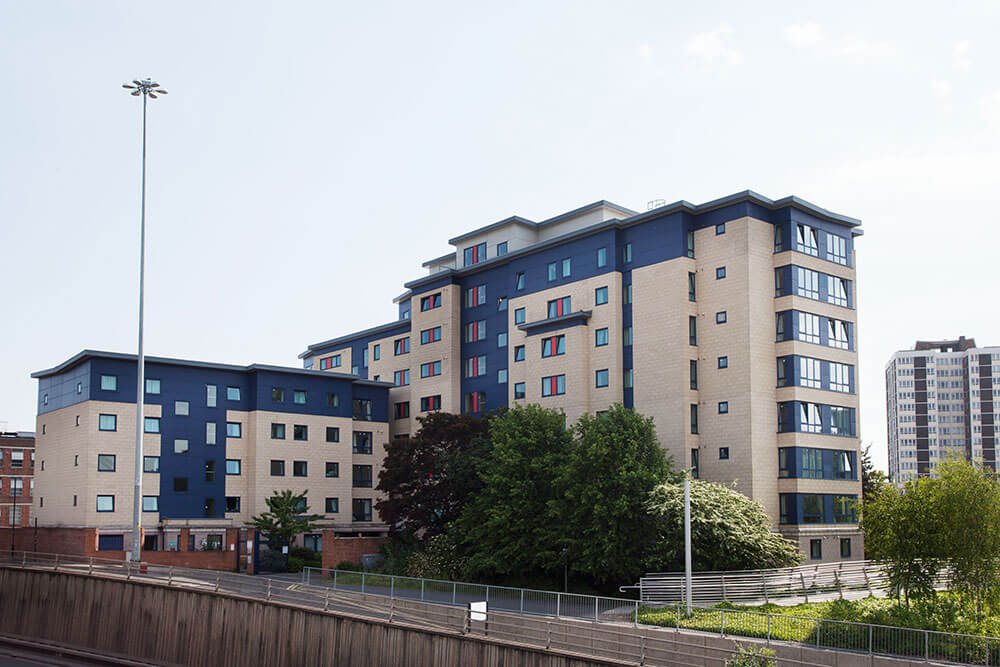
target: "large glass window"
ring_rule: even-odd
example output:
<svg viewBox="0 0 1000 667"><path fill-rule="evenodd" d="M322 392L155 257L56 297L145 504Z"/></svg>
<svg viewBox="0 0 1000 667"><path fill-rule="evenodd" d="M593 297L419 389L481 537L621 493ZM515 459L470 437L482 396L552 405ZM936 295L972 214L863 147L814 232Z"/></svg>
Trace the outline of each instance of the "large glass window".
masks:
<svg viewBox="0 0 1000 667"><path fill-rule="evenodd" d="M804 494L801 496L803 511L803 523L822 523L824 518L823 513L823 499L821 495L817 494Z"/></svg>
<svg viewBox="0 0 1000 667"><path fill-rule="evenodd" d="M798 312L798 340L816 344L820 344L820 319L818 315L802 312Z"/></svg>
<svg viewBox="0 0 1000 667"><path fill-rule="evenodd" d="M846 451L832 451L833 465L833 475L834 479L856 479L851 460L850 452Z"/></svg>
<svg viewBox="0 0 1000 667"><path fill-rule="evenodd" d="M855 502L855 498L851 496L846 496L838 495L834 497L834 523L856 523Z"/></svg>
<svg viewBox="0 0 1000 667"><path fill-rule="evenodd" d="M830 382L830 389L834 391L850 393L850 371L851 367L849 365L833 362L829 362Z"/></svg>
<svg viewBox="0 0 1000 667"><path fill-rule="evenodd" d="M464 249L464 266L469 266L483 262L486 258L486 242Z"/></svg>
<svg viewBox="0 0 1000 667"><path fill-rule="evenodd" d="M106 391L117 391L118 387L117 380L117 376L113 375L101 375L100 382L101 390Z"/></svg>
<svg viewBox="0 0 1000 667"><path fill-rule="evenodd" d="M607 285L602 287L596 288L595 293L595 305L603 305L608 303L608 289Z"/></svg>
<svg viewBox="0 0 1000 667"><path fill-rule="evenodd" d="M372 499L352 499L352 520L356 522L367 522L372 521Z"/></svg>
<svg viewBox="0 0 1000 667"><path fill-rule="evenodd" d="M241 438L242 429L240 422L227 422L227 437L234 438Z"/></svg>
<svg viewBox="0 0 1000 667"><path fill-rule="evenodd" d="M800 357L800 382L801 386L820 389L822 384L821 379L821 364L820 360L806 357Z"/></svg>
<svg viewBox="0 0 1000 667"><path fill-rule="evenodd" d="M571 301L569 296L549 301L547 305L548 318L552 318L567 315L571 312Z"/></svg>
<svg viewBox="0 0 1000 667"><path fill-rule="evenodd" d="M480 355L465 359L463 363L464 367L464 376L468 378L484 376L486 373L486 355Z"/></svg>
<svg viewBox="0 0 1000 667"><path fill-rule="evenodd" d="M484 320L468 322L465 326L465 342L475 342L485 340L486 336L486 321Z"/></svg>
<svg viewBox="0 0 1000 667"><path fill-rule="evenodd" d="M159 395L161 392L161 381L158 379L151 379L147 378L145 381L145 390L147 394L155 395Z"/></svg>
<svg viewBox="0 0 1000 667"><path fill-rule="evenodd" d="M796 283L796 294L811 299L819 300L819 274L818 272L800 267L796 267L797 276Z"/></svg>
<svg viewBox="0 0 1000 667"><path fill-rule="evenodd" d="M114 495L97 495L96 510L98 512L114 512L115 503L115 499Z"/></svg>
<svg viewBox="0 0 1000 667"><path fill-rule="evenodd" d="M441 360L431 362L423 363L420 368L421 372L421 378L437 376L441 374Z"/></svg>
<svg viewBox="0 0 1000 667"><path fill-rule="evenodd" d="M371 421L372 419L372 399L352 399L352 416L354 420Z"/></svg>
<svg viewBox="0 0 1000 667"><path fill-rule="evenodd" d="M441 307L441 293L435 293L421 298L420 305L420 310L425 311L436 308Z"/></svg>
<svg viewBox="0 0 1000 667"><path fill-rule="evenodd" d="M372 454L372 432L360 431L355 431L353 434L353 448L352 450L354 454L364 454L368 455Z"/></svg>
<svg viewBox="0 0 1000 667"><path fill-rule="evenodd" d="M602 369L595 372L595 384L596 388L601 388L609 386L609 369Z"/></svg>
<svg viewBox="0 0 1000 667"><path fill-rule="evenodd" d="M801 224L797 224L796 229L796 250L814 256L818 256L818 234L817 230L807 225Z"/></svg>
<svg viewBox="0 0 1000 667"><path fill-rule="evenodd" d="M98 459L97 470L100 472L114 472L116 468L116 456L111 454L98 454Z"/></svg>
<svg viewBox="0 0 1000 667"><path fill-rule="evenodd" d="M440 341L442 328L439 326L421 331L421 344L428 344L434 342Z"/></svg>
<svg viewBox="0 0 1000 667"><path fill-rule="evenodd" d="M830 303L848 308L848 283L847 279L826 275L827 289L827 298Z"/></svg>
<svg viewBox="0 0 1000 667"><path fill-rule="evenodd" d="M241 459L226 459L226 475L241 475Z"/></svg>
<svg viewBox="0 0 1000 667"><path fill-rule="evenodd" d="M800 415L800 419L799 430L803 432L819 433L822 432L822 422L820 406L818 404L802 402L798 404Z"/></svg>
<svg viewBox="0 0 1000 667"><path fill-rule="evenodd" d="M558 375L554 376L542 377L542 397L565 394L566 388L565 375Z"/></svg>
<svg viewBox="0 0 1000 667"><path fill-rule="evenodd" d="M99 414L99 431L116 431L117 421L117 416L113 414Z"/></svg>
<svg viewBox="0 0 1000 667"><path fill-rule="evenodd" d="M372 488L372 465L353 465L353 469L352 484L354 488Z"/></svg>
<svg viewBox="0 0 1000 667"><path fill-rule="evenodd" d="M403 369L401 370L394 371L394 382L395 386L406 386L410 384L410 369Z"/></svg>
<svg viewBox="0 0 1000 667"><path fill-rule="evenodd" d="M801 455L802 459L801 476L804 478L823 479L823 450L812 448L801 448Z"/></svg>
<svg viewBox="0 0 1000 667"><path fill-rule="evenodd" d="M144 433L149 433L153 434L160 433L160 418L154 417L144 417Z"/></svg>
<svg viewBox="0 0 1000 667"><path fill-rule="evenodd" d="M609 341L609 332L608 328L603 328L595 330L595 346L599 347L608 345Z"/></svg>
<svg viewBox="0 0 1000 667"><path fill-rule="evenodd" d="M847 250L847 243L845 238L833 234L827 233L826 238L827 244L826 259L842 265L848 265Z"/></svg>
<svg viewBox="0 0 1000 667"><path fill-rule="evenodd" d="M848 330L849 324L844 321L833 319L827 319L829 344L832 347L840 349L849 349L849 339Z"/></svg>
<svg viewBox="0 0 1000 667"><path fill-rule="evenodd" d="M465 295L465 306L468 308L473 308L485 304L486 296L486 285L479 285L466 290Z"/></svg>
<svg viewBox="0 0 1000 667"><path fill-rule="evenodd" d="M853 429L851 421L851 413L849 408L836 406L830 406L831 417L830 432L834 435L853 436Z"/></svg>
<svg viewBox="0 0 1000 667"><path fill-rule="evenodd" d="M541 355L543 358L562 355L565 354L565 335L560 335L543 338L542 341L542 348Z"/></svg>
<svg viewBox="0 0 1000 667"><path fill-rule="evenodd" d="M403 338L397 339L394 342L394 355L397 356L404 354L410 353L410 340L408 336Z"/></svg>

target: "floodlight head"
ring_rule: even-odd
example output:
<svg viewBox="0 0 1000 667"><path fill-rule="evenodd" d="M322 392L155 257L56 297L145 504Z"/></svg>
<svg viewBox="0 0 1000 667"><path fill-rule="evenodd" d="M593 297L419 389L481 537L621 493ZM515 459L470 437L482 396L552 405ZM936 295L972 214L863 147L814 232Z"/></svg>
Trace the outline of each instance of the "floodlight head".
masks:
<svg viewBox="0 0 1000 667"><path fill-rule="evenodd" d="M157 99L157 95L155 93L151 92L147 94L149 94L149 98L150 97L154 99Z"/></svg>
<svg viewBox="0 0 1000 667"><path fill-rule="evenodd" d="M136 90L131 93L132 96L138 96L142 93L138 90Z"/></svg>
<svg viewBox="0 0 1000 667"><path fill-rule="evenodd" d="M136 86L129 84L125 83L127 84L122 84L122 87L128 89L135 89L135 87Z"/></svg>

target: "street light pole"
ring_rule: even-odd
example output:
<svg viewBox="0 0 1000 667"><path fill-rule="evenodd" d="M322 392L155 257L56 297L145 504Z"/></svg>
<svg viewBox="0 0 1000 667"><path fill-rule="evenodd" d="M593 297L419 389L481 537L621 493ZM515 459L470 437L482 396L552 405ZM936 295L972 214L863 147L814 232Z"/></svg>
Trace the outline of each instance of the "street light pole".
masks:
<svg viewBox="0 0 1000 667"><path fill-rule="evenodd" d="M123 84L123 88L130 89L132 96L142 96L142 117L143 121L142 134L141 190L139 281L137 373L136 403L137 407L136 426L135 467L133 507L133 543L131 553L132 561L141 561L141 538L143 451L144 416L144 364L143 341L144 290L145 228L146 172L146 135L147 97L157 98L159 94L168 94L158 83L147 78L143 80L133 80L131 84Z"/></svg>

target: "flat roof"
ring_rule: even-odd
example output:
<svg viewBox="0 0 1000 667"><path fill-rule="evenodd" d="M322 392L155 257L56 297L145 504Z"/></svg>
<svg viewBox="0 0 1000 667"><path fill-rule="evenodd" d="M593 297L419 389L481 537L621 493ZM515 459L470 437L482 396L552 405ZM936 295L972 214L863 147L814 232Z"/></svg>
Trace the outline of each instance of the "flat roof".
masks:
<svg viewBox="0 0 1000 667"><path fill-rule="evenodd" d="M262 364L252 364L245 366L150 356L144 356L144 362L187 367L242 372L263 371L298 375L312 375L338 379L345 379L359 384L386 388L393 387L393 383L368 380L349 374ZM109 359L131 361L137 361L137 355L128 353L120 353L85 349L57 366L31 373L32 378L43 378L59 374L91 359Z"/></svg>
<svg viewBox="0 0 1000 667"><path fill-rule="evenodd" d="M411 324L409 319L402 319L386 324L381 325L339 337L316 343L309 345L306 350L298 355L301 360L317 349L346 344L367 336L384 332L388 332L398 327Z"/></svg>

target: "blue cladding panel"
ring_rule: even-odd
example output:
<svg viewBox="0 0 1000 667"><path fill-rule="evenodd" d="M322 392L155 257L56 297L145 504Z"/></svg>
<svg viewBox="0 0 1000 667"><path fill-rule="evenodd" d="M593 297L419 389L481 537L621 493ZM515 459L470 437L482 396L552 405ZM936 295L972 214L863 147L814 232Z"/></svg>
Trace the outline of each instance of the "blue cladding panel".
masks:
<svg viewBox="0 0 1000 667"><path fill-rule="evenodd" d="M407 300L403 301L398 304L398 316L400 320L409 320L411 313L411 300Z"/></svg>
<svg viewBox="0 0 1000 667"><path fill-rule="evenodd" d="M89 399L91 383L90 362L87 361L75 367L66 373L54 376L39 378L37 414L42 414L73 405ZM78 383L81 389L77 394ZM45 400L47 395L47 405Z"/></svg>

